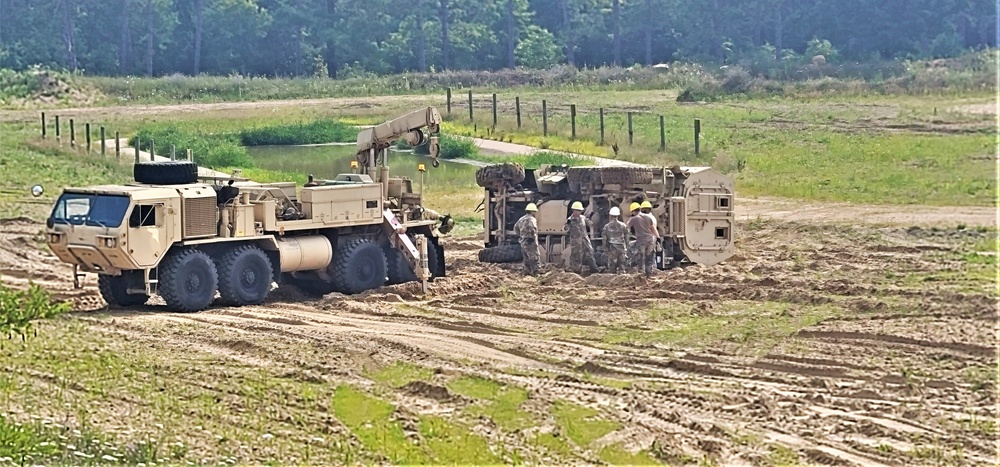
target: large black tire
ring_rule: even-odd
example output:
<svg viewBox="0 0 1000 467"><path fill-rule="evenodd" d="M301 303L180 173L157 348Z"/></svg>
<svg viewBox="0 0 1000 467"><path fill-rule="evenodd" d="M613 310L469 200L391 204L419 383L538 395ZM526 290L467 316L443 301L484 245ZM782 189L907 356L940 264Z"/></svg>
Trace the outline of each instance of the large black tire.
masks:
<svg viewBox="0 0 1000 467"><path fill-rule="evenodd" d="M205 309L213 302L218 286L218 273L215 265L211 258L204 252L196 249L181 249L169 253L159 268L159 293L165 301L168 307L176 311L185 312L193 312Z"/></svg>
<svg viewBox="0 0 1000 467"><path fill-rule="evenodd" d="M101 296L110 306L119 307L129 307L143 305L148 301L149 296L145 294L131 294L127 292L128 282L128 277L124 274L116 276L100 274L98 277L98 286Z"/></svg>
<svg viewBox="0 0 1000 467"><path fill-rule="evenodd" d="M332 282L337 291L347 294L354 294L385 285L387 269L386 258L380 246L374 241L362 238L357 238L348 241L335 251L331 270Z"/></svg>
<svg viewBox="0 0 1000 467"><path fill-rule="evenodd" d="M387 262L388 280L387 284L393 285L417 280L417 276L403 256L401 252L390 246L387 246L382 249L385 251ZM428 269L431 274L430 281L439 276L438 273L440 265L439 256L439 247L433 243L428 239L427 245Z"/></svg>
<svg viewBox="0 0 1000 467"><path fill-rule="evenodd" d="M486 248L478 252L479 262L494 263L510 263L523 261L523 255L520 245L501 245L501 246Z"/></svg>
<svg viewBox="0 0 1000 467"><path fill-rule="evenodd" d="M273 280L273 272L271 262L263 250L253 245L241 245L226 253L218 263L219 283L219 290L223 303L238 306L259 304L263 302L270 291Z"/></svg>
<svg viewBox="0 0 1000 467"><path fill-rule="evenodd" d="M652 184L653 173L652 168L644 167L570 167L567 172L567 180L572 183L604 185L602 184L636 185Z"/></svg>
<svg viewBox="0 0 1000 467"><path fill-rule="evenodd" d="M134 164L133 174L136 182L148 184L161 185L170 185L194 183L197 182L198 172L198 168L195 163L186 161L162 161L158 162L142 162Z"/></svg>
<svg viewBox="0 0 1000 467"><path fill-rule="evenodd" d="M517 163L503 163L491 165L478 169L475 174L477 183L480 187L487 188L494 188L499 184L506 183L512 185L516 185L522 182L525 178L525 170L523 166Z"/></svg>

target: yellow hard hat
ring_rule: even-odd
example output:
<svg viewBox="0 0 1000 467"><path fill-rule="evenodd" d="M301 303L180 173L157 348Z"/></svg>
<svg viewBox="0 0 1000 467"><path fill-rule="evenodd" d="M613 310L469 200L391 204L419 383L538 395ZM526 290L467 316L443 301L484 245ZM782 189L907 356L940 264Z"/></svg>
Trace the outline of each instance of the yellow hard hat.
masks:
<svg viewBox="0 0 1000 467"><path fill-rule="evenodd" d="M528 212L537 212L538 210L537 205L534 203L530 203L526 206L525 211Z"/></svg>
<svg viewBox="0 0 1000 467"><path fill-rule="evenodd" d="M572 204L571 208L572 210L576 210L583 211L584 209L582 202L578 201L577 201Z"/></svg>
<svg viewBox="0 0 1000 467"><path fill-rule="evenodd" d="M652 204L647 200L648 201L643 201L641 205L640 204L640 208L647 209L645 208L651 209L653 208Z"/></svg>
<svg viewBox="0 0 1000 467"><path fill-rule="evenodd" d="M636 202L632 202L630 205L630 211L635 211L640 209L640 204Z"/></svg>

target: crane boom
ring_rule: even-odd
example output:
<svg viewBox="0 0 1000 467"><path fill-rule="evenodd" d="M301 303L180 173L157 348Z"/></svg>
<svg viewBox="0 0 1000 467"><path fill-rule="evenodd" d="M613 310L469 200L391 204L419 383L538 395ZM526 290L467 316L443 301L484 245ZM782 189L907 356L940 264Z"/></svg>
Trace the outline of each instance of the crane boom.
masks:
<svg viewBox="0 0 1000 467"><path fill-rule="evenodd" d="M357 140L357 157L360 164L370 167L374 164L373 156L378 152L386 149L398 139L403 138L412 146L423 144L426 138L421 129L426 127L431 135L429 147L430 155L433 159L432 163L436 168L438 164L439 145L437 134L439 132L442 119L438 109L431 107L427 107L372 127L366 128L359 132Z"/></svg>

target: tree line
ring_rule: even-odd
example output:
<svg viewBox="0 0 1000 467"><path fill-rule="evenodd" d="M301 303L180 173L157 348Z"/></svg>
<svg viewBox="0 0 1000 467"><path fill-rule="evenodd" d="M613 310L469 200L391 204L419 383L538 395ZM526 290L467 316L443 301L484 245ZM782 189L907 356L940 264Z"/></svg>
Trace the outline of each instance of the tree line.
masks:
<svg viewBox="0 0 1000 467"><path fill-rule="evenodd" d="M407 0L0 0L0 68L25 69L35 65L99 75L161 75L337 76L463 69L548 68L561 63L581 67L645 65L675 61L726 63L752 56L781 61L819 52L830 62L942 57L997 44L997 17L992 0Z"/></svg>

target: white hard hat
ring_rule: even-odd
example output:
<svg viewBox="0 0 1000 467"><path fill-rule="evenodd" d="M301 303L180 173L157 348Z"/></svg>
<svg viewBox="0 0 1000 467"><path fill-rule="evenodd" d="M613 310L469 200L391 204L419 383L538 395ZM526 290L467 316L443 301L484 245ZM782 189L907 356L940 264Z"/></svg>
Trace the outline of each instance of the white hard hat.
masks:
<svg viewBox="0 0 1000 467"><path fill-rule="evenodd" d="M615 207L611 207L609 214L612 216L616 216L620 215L620 210L616 205Z"/></svg>

